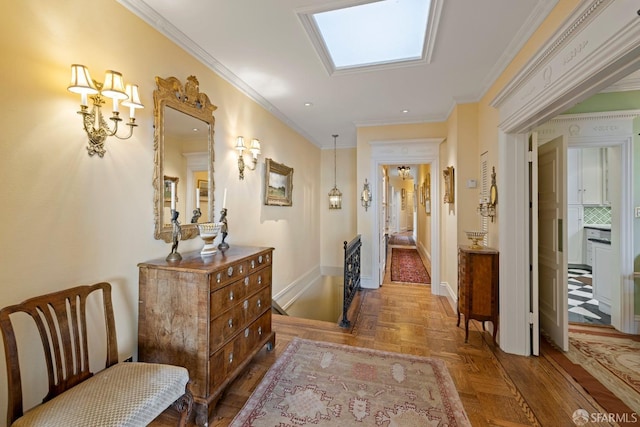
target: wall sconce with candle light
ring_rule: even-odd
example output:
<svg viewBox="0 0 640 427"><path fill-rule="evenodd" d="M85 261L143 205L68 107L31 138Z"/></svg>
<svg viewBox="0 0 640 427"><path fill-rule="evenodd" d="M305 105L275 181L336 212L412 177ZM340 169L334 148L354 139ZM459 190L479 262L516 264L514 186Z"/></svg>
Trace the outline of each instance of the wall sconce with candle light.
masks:
<svg viewBox="0 0 640 427"><path fill-rule="evenodd" d="M238 136L235 148L238 152L238 157L239 179L242 180L244 179L244 168L245 170L244 152L247 148L245 145L243 136ZM253 167L248 167L246 168L252 171L256 169L258 155L262 152L261 151L260 140L254 138L251 142L249 149L252 155L252 159Z"/></svg>
<svg viewBox="0 0 640 427"><path fill-rule="evenodd" d="M496 175L495 171L495 167L493 167L491 177L491 186L489 190L489 195L488 197L484 194L480 196L479 205L477 210L480 215L484 217L490 217L493 223L496 215L496 208L498 193L497 195Z"/></svg>
<svg viewBox="0 0 640 427"><path fill-rule="evenodd" d="M106 70L104 84L91 79L88 69L84 65L74 64L71 67L71 83L68 87L69 92L81 94L81 104L79 114L83 115L83 126L89 138L88 152L89 156L97 155L102 158L105 152L104 143L107 137L114 136L123 140L131 137L135 126L135 110L144 107L140 100L137 85L129 84L125 86L122 74L116 71ZM122 105L130 108L130 115L129 122L125 124L130 127L129 134L123 137L117 135L118 125L122 119L119 114L118 102L122 101ZM114 123L111 129L101 112L101 107L105 102L105 98L111 98L113 102L113 114L110 120ZM89 94L93 105L90 112L86 101Z"/></svg>
<svg viewBox="0 0 640 427"><path fill-rule="evenodd" d="M371 204L372 200L372 194L370 188L370 186L366 178L365 179L364 186L361 195L361 203L362 205L365 209L366 212Z"/></svg>

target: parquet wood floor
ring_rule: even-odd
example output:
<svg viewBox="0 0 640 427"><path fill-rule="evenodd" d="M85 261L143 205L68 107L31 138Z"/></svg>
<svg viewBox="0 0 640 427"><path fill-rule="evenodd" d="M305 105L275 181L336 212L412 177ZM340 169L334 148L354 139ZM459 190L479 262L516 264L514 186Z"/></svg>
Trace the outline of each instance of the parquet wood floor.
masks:
<svg viewBox="0 0 640 427"><path fill-rule="evenodd" d="M386 283L378 290L362 290L356 302L361 310L352 316L353 328L345 330L332 323L278 315L274 315L273 326L276 333L276 345L272 353L263 349L254 359L244 374L238 377L227 390L218 404L209 424L215 427L227 426L246 401L263 376L293 337L297 336L310 339L439 358L445 360L472 426L575 426L571 416L576 409L583 408L590 413L603 411L577 383L547 357L526 357L509 355L494 347L489 332L483 332L480 324L474 321L470 324L469 342L464 344L464 329L456 326L456 315L446 298L431 295L430 286ZM176 418L173 413L166 411L152 426L174 426Z"/></svg>

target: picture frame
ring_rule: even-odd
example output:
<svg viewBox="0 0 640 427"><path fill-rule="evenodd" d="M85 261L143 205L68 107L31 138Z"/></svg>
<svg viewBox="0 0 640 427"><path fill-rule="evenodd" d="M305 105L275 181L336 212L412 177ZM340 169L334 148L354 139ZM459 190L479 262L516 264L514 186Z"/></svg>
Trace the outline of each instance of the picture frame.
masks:
<svg viewBox="0 0 640 427"><path fill-rule="evenodd" d="M427 173L425 178L424 187L424 199L425 213L428 215L432 214L431 213L431 205L430 178L430 173Z"/></svg>
<svg viewBox="0 0 640 427"><path fill-rule="evenodd" d="M209 182L208 180L204 180L198 179L197 182L197 186L199 193L199 197L201 202L207 202L208 200L208 186Z"/></svg>
<svg viewBox="0 0 640 427"><path fill-rule="evenodd" d="M294 169L282 164L276 162L269 158L265 159L265 176L264 199L264 204L274 206L292 206L293 175Z"/></svg>
<svg viewBox="0 0 640 427"><path fill-rule="evenodd" d="M444 203L453 204L455 200L454 187L455 189L455 174L453 166L449 166L443 170L444 184L444 195L443 199Z"/></svg>

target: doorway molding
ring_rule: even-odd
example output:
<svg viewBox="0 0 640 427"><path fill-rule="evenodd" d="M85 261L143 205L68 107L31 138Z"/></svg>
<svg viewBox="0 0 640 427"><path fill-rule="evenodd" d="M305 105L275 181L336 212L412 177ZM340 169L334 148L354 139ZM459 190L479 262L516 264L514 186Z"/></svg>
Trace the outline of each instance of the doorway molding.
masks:
<svg viewBox="0 0 640 427"><path fill-rule="evenodd" d="M578 102L596 93L640 67L640 19L636 3L631 1L592 0L581 3L539 50L498 94L489 105L499 110L498 149L501 172L501 202L499 206L499 241L501 253L500 274L500 346L505 352L530 356L532 348L530 315L529 238L528 231L530 220L527 208L528 200L522 195L528 193L529 180L523 171L528 169L527 136L531 130L557 116ZM537 327L534 323L534 334Z"/></svg>
<svg viewBox="0 0 640 427"><path fill-rule="evenodd" d="M634 295L633 219L631 214L633 207L633 120L640 116L640 110L626 110L605 112L560 115L536 129L540 146L558 135L564 135L567 139L569 147L587 147L620 146L622 151L620 170L621 175L620 202L620 224L616 239L618 241L617 250L620 256L620 280L618 288L620 293L615 293L611 296L616 299L616 305L619 309L619 317L612 314L612 325L622 332L633 334L637 333L636 321L634 314L634 299L628 297Z"/></svg>
<svg viewBox="0 0 640 427"><path fill-rule="evenodd" d="M376 178L371 185L373 194L377 196L372 199L372 217L373 243L372 260L379 260L380 252L380 232L381 226L379 214L381 210L380 202L383 189L379 188L383 177L383 165L407 163L416 164L430 164L433 172L439 170L439 147L445 138L420 138L422 139L370 141L371 157L371 169L375 174ZM432 283L431 290L432 294L442 295L440 280L440 228L439 213L438 209L431 209L431 275ZM437 173L431 173L431 188L432 200L438 200L439 178ZM379 262L372 263L375 271L372 272L371 282L369 287L376 288L380 285L378 276Z"/></svg>

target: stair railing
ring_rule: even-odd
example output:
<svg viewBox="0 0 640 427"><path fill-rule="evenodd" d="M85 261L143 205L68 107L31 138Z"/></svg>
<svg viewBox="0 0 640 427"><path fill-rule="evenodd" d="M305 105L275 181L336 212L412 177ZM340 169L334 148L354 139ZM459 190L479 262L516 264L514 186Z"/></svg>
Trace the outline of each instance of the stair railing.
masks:
<svg viewBox="0 0 640 427"><path fill-rule="evenodd" d="M348 310L355 295L360 288L361 274L361 235L357 235L351 242L344 241L344 285L343 308L342 318L340 322L340 327L350 327L351 323L347 318Z"/></svg>

